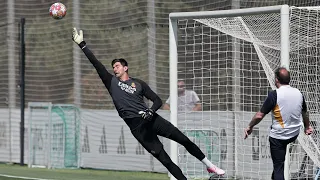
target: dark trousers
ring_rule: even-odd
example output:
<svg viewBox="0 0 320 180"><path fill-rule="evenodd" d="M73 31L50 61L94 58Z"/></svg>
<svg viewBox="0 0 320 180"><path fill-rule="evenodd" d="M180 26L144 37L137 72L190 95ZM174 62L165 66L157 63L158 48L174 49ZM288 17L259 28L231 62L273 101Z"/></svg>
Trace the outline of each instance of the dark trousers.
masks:
<svg viewBox="0 0 320 180"><path fill-rule="evenodd" d="M273 171L271 179L276 180L284 180L284 165L286 153L286 149L288 144L296 140L297 138L297 136L294 137L286 140L283 140L277 139L270 137L269 138L270 146L271 156L273 163Z"/></svg>
<svg viewBox="0 0 320 180"><path fill-rule="evenodd" d="M155 114L152 121L143 120L141 124L133 130L131 131L133 135L145 149L161 162L168 170L177 180L188 180L183 174L180 168L174 163L172 161L168 154L164 151L163 145L158 138L158 135L172 140L184 146L190 154L194 156L201 161L205 156L196 144L195 144L185 135L177 128L168 121L163 118L157 114ZM138 121L139 119L134 119L126 119L126 121Z"/></svg>

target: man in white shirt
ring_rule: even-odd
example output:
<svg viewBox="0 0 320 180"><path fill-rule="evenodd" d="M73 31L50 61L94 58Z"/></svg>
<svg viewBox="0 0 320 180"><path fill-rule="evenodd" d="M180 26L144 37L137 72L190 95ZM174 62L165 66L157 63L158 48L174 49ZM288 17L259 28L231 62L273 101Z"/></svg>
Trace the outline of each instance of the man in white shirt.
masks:
<svg viewBox="0 0 320 180"><path fill-rule="evenodd" d="M310 124L309 118L309 114L307 110L307 106L304 98L302 94L298 89L294 88L289 85L290 79L290 75L289 71L285 68L278 68L275 72L275 81L277 89L270 92L259 112L256 113L249 124L249 125L245 130L245 139L252 133L253 127L259 123L264 117L264 116L270 112L272 113L272 123L269 135L270 148L271 156L273 163L273 168L272 179L277 180L284 180L284 164L286 152L286 148L288 144L296 140L300 132L300 128L303 123L304 127L305 134L310 135L313 130ZM301 120L302 115L303 122Z"/></svg>
<svg viewBox="0 0 320 180"><path fill-rule="evenodd" d="M198 96L196 92L191 90L186 90L185 88L185 84L183 80L179 80L178 83L178 111L186 112L193 111L198 111L202 110L199 97ZM163 109L168 110L170 110L170 97L169 97L163 107Z"/></svg>

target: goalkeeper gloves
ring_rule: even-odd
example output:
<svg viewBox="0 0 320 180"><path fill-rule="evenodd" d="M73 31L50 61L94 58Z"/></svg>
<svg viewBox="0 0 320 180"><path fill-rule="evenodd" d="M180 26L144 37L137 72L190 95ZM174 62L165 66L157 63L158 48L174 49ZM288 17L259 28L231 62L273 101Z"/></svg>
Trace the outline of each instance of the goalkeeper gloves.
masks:
<svg viewBox="0 0 320 180"><path fill-rule="evenodd" d="M83 31L81 30L80 29L79 34L76 28L73 28L73 31L72 40L79 45L79 46L82 50L84 48L86 44L83 40Z"/></svg>
<svg viewBox="0 0 320 180"><path fill-rule="evenodd" d="M139 113L143 119L150 121L152 120L154 112L152 109L147 109L143 111L139 111Z"/></svg>

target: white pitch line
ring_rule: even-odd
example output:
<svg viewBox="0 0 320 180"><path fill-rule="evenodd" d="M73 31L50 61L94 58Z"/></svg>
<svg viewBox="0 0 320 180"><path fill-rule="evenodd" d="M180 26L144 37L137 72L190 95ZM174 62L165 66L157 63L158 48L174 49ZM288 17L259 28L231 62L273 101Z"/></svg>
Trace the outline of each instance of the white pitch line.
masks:
<svg viewBox="0 0 320 180"><path fill-rule="evenodd" d="M5 177L14 178L21 179L36 180L49 180L51 179L47 179L35 178L29 177L17 176L13 176L4 174L0 174L0 176Z"/></svg>

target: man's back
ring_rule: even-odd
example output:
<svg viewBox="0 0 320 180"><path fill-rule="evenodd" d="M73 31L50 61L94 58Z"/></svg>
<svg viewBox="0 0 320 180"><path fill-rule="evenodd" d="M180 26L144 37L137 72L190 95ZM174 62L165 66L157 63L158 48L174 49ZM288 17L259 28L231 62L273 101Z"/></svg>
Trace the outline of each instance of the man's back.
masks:
<svg viewBox="0 0 320 180"><path fill-rule="evenodd" d="M245 130L245 140L253 131L254 126L258 124L269 112L272 112L272 123L270 132L269 136L270 148L270 152L273 163L273 170L271 179L284 180L284 163L286 158L287 146L296 140L299 134L302 123L303 121L304 127L304 131L306 135L310 135L313 130L310 124L309 118L309 114L307 110L307 106L304 98L301 92L297 89L290 86L290 72L284 67L280 67L275 70L275 77L274 81L275 85L278 89L271 92L268 95L260 110L253 117L248 126Z"/></svg>
<svg viewBox="0 0 320 180"><path fill-rule="evenodd" d="M289 139L299 134L300 130L300 126L302 125L301 115L303 103L303 96L299 90L288 85L284 85L277 89L273 94L276 99L276 103L272 111L272 118L273 120L270 133L271 137L279 139Z"/></svg>

